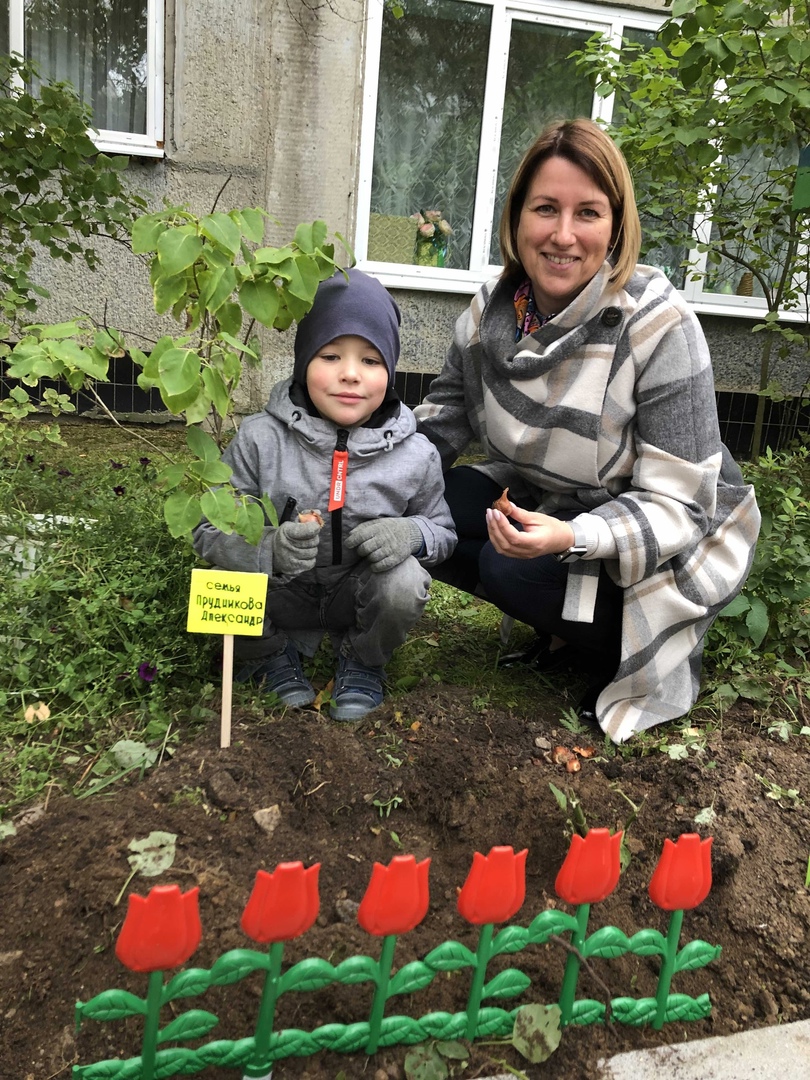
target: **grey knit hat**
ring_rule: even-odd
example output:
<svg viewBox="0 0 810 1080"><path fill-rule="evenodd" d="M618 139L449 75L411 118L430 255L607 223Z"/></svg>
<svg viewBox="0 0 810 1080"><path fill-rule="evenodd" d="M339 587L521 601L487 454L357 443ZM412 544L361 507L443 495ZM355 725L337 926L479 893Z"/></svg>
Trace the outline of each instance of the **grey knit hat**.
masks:
<svg viewBox="0 0 810 1080"><path fill-rule="evenodd" d="M389 375L389 387L393 385L394 375L400 351L399 327L401 323L400 311L396 303L381 283L374 278L353 268L345 272L339 271L319 285L312 308L298 325L294 345L294 380L302 386L306 386L306 370L309 363L323 345L343 335L356 335L365 339L378 349L386 364Z"/></svg>

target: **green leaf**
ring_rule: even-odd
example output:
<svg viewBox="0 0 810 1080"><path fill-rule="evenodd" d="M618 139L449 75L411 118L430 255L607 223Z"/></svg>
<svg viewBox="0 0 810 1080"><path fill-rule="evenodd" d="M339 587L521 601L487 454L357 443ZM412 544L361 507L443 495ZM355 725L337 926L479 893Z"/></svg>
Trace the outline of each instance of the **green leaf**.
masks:
<svg viewBox="0 0 810 1080"><path fill-rule="evenodd" d="M611 1014L614 1021L633 1026L644 1026L649 1024L654 1020L657 1010L657 1003L655 998L648 998L636 999L628 997L622 997L611 1000Z"/></svg>
<svg viewBox="0 0 810 1080"><path fill-rule="evenodd" d="M193 968L181 972L176 975L164 986L161 998L161 1004L165 1004L170 1001L186 997L197 997L209 989L211 985L211 974L207 969Z"/></svg>
<svg viewBox="0 0 810 1080"><path fill-rule="evenodd" d="M216 961L210 971L211 985L216 986L230 985L240 981L255 971L267 971L269 967L269 955L255 950L245 949L235 949L225 953Z"/></svg>
<svg viewBox="0 0 810 1080"><path fill-rule="evenodd" d="M86 1003L80 1003L77 1007L77 1012L83 1020L87 1018L101 1021L117 1020L136 1015L146 1015L147 1010L145 1001L126 991L117 989L103 992Z"/></svg>
<svg viewBox="0 0 810 1080"><path fill-rule="evenodd" d="M525 991L531 984L531 979L521 971L517 969L506 969L498 974L483 987L482 998L504 998L517 996Z"/></svg>
<svg viewBox="0 0 810 1080"><path fill-rule="evenodd" d="M301 251L311 255L322 245L326 238L328 230L325 222L320 219L311 224L300 223L295 230L294 241Z"/></svg>
<svg viewBox="0 0 810 1080"><path fill-rule="evenodd" d="M748 598L742 594L740 594L719 612L719 617L731 617L738 616L749 610L750 604Z"/></svg>
<svg viewBox="0 0 810 1080"><path fill-rule="evenodd" d="M132 250L137 254L156 251L159 238L166 231L168 227L161 215L142 215L133 224L131 232L132 240Z"/></svg>
<svg viewBox="0 0 810 1080"><path fill-rule="evenodd" d="M177 1017L159 1032L157 1042L160 1044L171 1041L182 1041L203 1038L219 1023L217 1015L201 1010L191 1010Z"/></svg>
<svg viewBox="0 0 810 1080"><path fill-rule="evenodd" d="M186 441L189 448L196 458L206 462L218 462L220 458L220 452L216 442L209 434L199 427L190 427L186 433Z"/></svg>
<svg viewBox="0 0 810 1080"><path fill-rule="evenodd" d="M433 949L425 958L425 962L438 971L454 971L466 967L474 967L476 962L475 955L464 945L455 941L448 941Z"/></svg>
<svg viewBox="0 0 810 1080"><path fill-rule="evenodd" d="M746 624L755 647L760 645L768 632L769 624L769 617L767 605L759 597L755 596L750 599L750 609L746 617Z"/></svg>
<svg viewBox="0 0 810 1080"><path fill-rule="evenodd" d="M145 839L133 839L128 846L129 850L134 853L127 857L130 864L135 871L147 877L158 876L173 865L176 853L176 834L160 831L153 831Z"/></svg>
<svg viewBox="0 0 810 1080"><path fill-rule="evenodd" d="M626 935L616 927L610 926L605 926L590 935L586 940L582 949L583 955L587 958L594 957L606 959L614 958L622 955L629 951L630 943Z"/></svg>
<svg viewBox="0 0 810 1080"><path fill-rule="evenodd" d="M426 1042L409 1049L405 1055L404 1070L407 1080L445 1080L450 1074L447 1066L436 1045L432 1042Z"/></svg>
<svg viewBox="0 0 810 1080"><path fill-rule="evenodd" d="M232 533L236 514L236 509L233 496L233 490L228 488L218 488L217 490L205 492L201 497L200 506L203 514L215 528L226 534Z"/></svg>
<svg viewBox="0 0 810 1080"><path fill-rule="evenodd" d="M255 243L261 243L264 237L265 223L265 217L261 210L255 209L243 209L238 211L231 211L231 215L240 227L243 234L249 240Z"/></svg>
<svg viewBox="0 0 810 1080"><path fill-rule="evenodd" d="M165 491L171 490L183 482L185 475L185 466L181 463L174 463L161 470L156 479L158 486Z"/></svg>
<svg viewBox="0 0 810 1080"><path fill-rule="evenodd" d="M436 976L436 972L424 962L414 961L401 968L391 980L389 986L389 995L392 996L396 994L409 993L420 990L428 986Z"/></svg>
<svg viewBox="0 0 810 1080"><path fill-rule="evenodd" d="M675 963L675 972L694 970L705 966L715 960L722 951L720 946L714 946L698 939L687 944L677 953Z"/></svg>
<svg viewBox="0 0 810 1080"><path fill-rule="evenodd" d="M238 294L240 302L247 312L265 326L269 328L274 327L279 308L279 294L277 289L270 278L263 277L256 280L248 280L243 283Z"/></svg>
<svg viewBox="0 0 810 1080"><path fill-rule="evenodd" d="M233 267L217 267L209 271L203 271L197 276L200 287L200 306L213 313L218 311L236 289L237 279L236 273Z"/></svg>
<svg viewBox="0 0 810 1080"><path fill-rule="evenodd" d="M188 349L173 348L166 351L159 359L158 370L161 386L169 397L174 397L186 393L193 388L198 389L201 365L199 356L195 351Z"/></svg>
<svg viewBox="0 0 810 1080"><path fill-rule="evenodd" d="M234 521L234 530L251 544L258 545L264 533L265 523L265 517L261 506L255 502L241 501L236 506L236 513Z"/></svg>
<svg viewBox="0 0 810 1080"><path fill-rule="evenodd" d="M200 220L200 232L210 240L224 249L231 255L236 255L239 251L241 239L241 229L231 216L222 212L215 212Z"/></svg>
<svg viewBox="0 0 810 1080"><path fill-rule="evenodd" d="M228 417L232 403L220 371L210 367L205 367L202 372L203 385L217 412L223 418Z"/></svg>
<svg viewBox="0 0 810 1080"><path fill-rule="evenodd" d="M217 323L221 331L226 331L234 335L239 333L242 323L242 309L238 303L234 302L226 302L217 310L216 315Z"/></svg>
<svg viewBox="0 0 810 1080"><path fill-rule="evenodd" d="M199 524L202 516L199 497L184 491L174 493L168 497L164 505L164 518L171 534L175 538L179 538L188 534Z"/></svg>
<svg viewBox="0 0 810 1080"><path fill-rule="evenodd" d="M547 1060L559 1045L561 1037L560 1020L561 1013L558 1005L547 1005L536 1004L524 1006L517 1011L512 1039L513 1044L520 1054L532 1063L539 1063Z"/></svg>
<svg viewBox="0 0 810 1080"><path fill-rule="evenodd" d="M184 225L165 231L159 238L157 244L158 259L161 267L166 275L177 275L195 263L203 248L203 240L197 233L194 225Z"/></svg>
<svg viewBox="0 0 810 1080"><path fill-rule="evenodd" d="M175 275L158 275L155 279L153 285L153 303L158 314L164 314L168 311L187 294L188 282L185 273Z"/></svg>

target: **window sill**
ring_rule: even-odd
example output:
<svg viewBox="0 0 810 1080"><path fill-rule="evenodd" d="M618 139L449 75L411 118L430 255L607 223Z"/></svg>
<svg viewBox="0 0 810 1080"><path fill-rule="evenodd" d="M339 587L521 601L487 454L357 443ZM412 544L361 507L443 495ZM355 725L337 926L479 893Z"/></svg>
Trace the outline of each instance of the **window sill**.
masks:
<svg viewBox="0 0 810 1080"><path fill-rule="evenodd" d="M136 135L120 132L91 130L88 133L100 152L111 154L146 157L161 159L165 156L164 145L143 135Z"/></svg>

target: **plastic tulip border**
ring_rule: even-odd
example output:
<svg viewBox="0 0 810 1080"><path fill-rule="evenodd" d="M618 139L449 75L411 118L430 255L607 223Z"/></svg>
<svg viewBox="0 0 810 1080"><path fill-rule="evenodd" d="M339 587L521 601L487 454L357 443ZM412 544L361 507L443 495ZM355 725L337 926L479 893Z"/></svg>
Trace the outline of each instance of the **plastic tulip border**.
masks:
<svg viewBox="0 0 810 1080"><path fill-rule="evenodd" d="M614 1021L637 1026L706 1018L712 1007L707 993L696 998L669 992L674 974L703 967L718 957L721 948L696 939L679 948L683 913L703 902L711 888L711 841L689 833L666 841L648 890L654 905L671 914L667 933L644 928L629 938L613 925L587 933L591 907L611 894L619 881L621 834L592 828L585 837L575 836L554 884L559 898L577 908L574 916L556 909L543 910L527 927L509 925L494 934L494 925L512 919L524 903L526 850L516 854L511 847L493 847L487 857L476 852L457 903L460 916L480 929L476 953L458 941L446 941L420 960L393 971L396 939L422 922L429 908L429 858L418 863L413 855L395 856L387 867L376 862L357 915L361 928L382 940L379 960L358 954L334 966L320 958L306 958L282 972L284 943L308 931L319 912L318 864L281 863L272 874L260 870L240 921L244 933L268 951L238 949L225 952L210 969L191 968L164 982L164 972L186 963L198 946L202 935L196 887L185 894L175 885L153 887L146 898L133 894L116 945L116 956L129 970L149 975L146 999L116 988L76 1005L77 1028L83 1019L105 1021L143 1015L144 1031L140 1057L73 1066L75 1080L153 1080L200 1071L209 1066L242 1069L245 1078L270 1077L273 1062L292 1056L306 1056L322 1050L372 1054L380 1047L442 1039L510 1036L519 1010L481 1005L485 999L506 999L526 992L532 981L516 967L502 970L487 982L487 966L494 956L516 953L567 933L568 955L558 1004L561 1026ZM160 1028L159 1012L167 1003L201 995L210 987L236 983L256 972L264 972L264 984L253 1035L236 1040L217 1040L193 1049L162 1044L204 1039L219 1022L215 1014L191 1008ZM309 1033L298 1029L273 1030L277 1001L289 991L312 992L335 983L354 985L367 982L375 987L368 1020L347 1024L326 1024ZM656 995L649 998L618 997L605 1002L575 997L581 963L629 954L661 957ZM439 973L473 969L466 1010L453 1014L438 1012L415 1018L384 1014L390 998L426 988Z"/></svg>

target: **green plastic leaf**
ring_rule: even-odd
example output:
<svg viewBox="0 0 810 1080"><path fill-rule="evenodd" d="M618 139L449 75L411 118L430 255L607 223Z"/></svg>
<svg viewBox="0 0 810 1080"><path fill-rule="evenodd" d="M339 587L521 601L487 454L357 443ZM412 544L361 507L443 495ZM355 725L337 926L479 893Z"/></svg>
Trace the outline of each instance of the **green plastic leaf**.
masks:
<svg viewBox="0 0 810 1080"><path fill-rule="evenodd" d="M267 971L269 967L269 955L255 950L245 949L236 949L227 952L217 959L210 971L211 985L217 986L230 985L240 981L255 971Z"/></svg>
<svg viewBox="0 0 810 1080"><path fill-rule="evenodd" d="M644 929L633 935L629 940L628 951L637 956L666 955L666 941L663 935L659 931L652 929Z"/></svg>
<svg viewBox="0 0 810 1080"><path fill-rule="evenodd" d="M509 926L498 932L493 941L491 951L492 956L517 952L525 948L528 943L528 932L525 928L517 926Z"/></svg>
<svg viewBox="0 0 810 1080"><path fill-rule="evenodd" d="M561 1039L560 1020L561 1013L558 1005L547 1005L535 1004L522 1007L517 1011L512 1039L513 1044L520 1054L532 1063L539 1063L547 1060L558 1047Z"/></svg>
<svg viewBox="0 0 810 1080"><path fill-rule="evenodd" d="M196 997L208 990L212 984L211 974L207 969L199 968L192 968L178 973L164 986L161 998L161 1004L165 1004L170 1001L186 997Z"/></svg>
<svg viewBox="0 0 810 1080"><path fill-rule="evenodd" d="M401 968L391 980L389 986L389 994L392 995L413 992L424 988L430 984L436 976L436 971L422 961L414 961Z"/></svg>
<svg viewBox="0 0 810 1080"><path fill-rule="evenodd" d="M531 979L521 971L517 969L506 969L498 974L483 987L482 998L505 998L517 996L528 988L531 984Z"/></svg>
<svg viewBox="0 0 810 1080"><path fill-rule="evenodd" d="M367 981L374 981L378 973L378 963L367 956L358 955L344 960L335 969L337 980L347 985L352 985Z"/></svg>
<svg viewBox="0 0 810 1080"><path fill-rule="evenodd" d="M705 966L715 960L722 951L720 946L715 946L700 940L695 940L687 944L677 953L675 963L675 972L694 970Z"/></svg>
<svg viewBox="0 0 810 1080"><path fill-rule="evenodd" d="M528 938L531 943L544 944L551 935L559 935L569 931L577 930L576 918L556 909L547 909L539 914L532 922L528 929Z"/></svg>
<svg viewBox="0 0 810 1080"><path fill-rule="evenodd" d="M177 1017L158 1033L158 1044L172 1041L182 1041L203 1038L219 1023L217 1015L201 1010L191 1010Z"/></svg>
<svg viewBox="0 0 810 1080"><path fill-rule="evenodd" d="M319 958L309 958L295 965L282 975L280 982L280 994L290 990L303 991L312 991L324 988L337 981L336 969L328 962Z"/></svg>
<svg viewBox="0 0 810 1080"><path fill-rule="evenodd" d="M188 349L172 348L163 353L159 360L158 369L162 386L165 390L167 395L173 397L184 394L197 387L200 375L200 357L195 351Z"/></svg>
<svg viewBox="0 0 810 1080"><path fill-rule="evenodd" d="M575 1002L572 1009L572 1023L580 1025L587 1025L603 1021L606 1011L605 1003L591 999L580 999Z"/></svg>
<svg viewBox="0 0 810 1080"><path fill-rule="evenodd" d="M668 996L665 1014L665 1022L678 1021L692 1021L705 1018L711 1014L711 1002L708 994L702 994L696 999L684 994L672 994Z"/></svg>
<svg viewBox="0 0 810 1080"><path fill-rule="evenodd" d="M274 325L278 314L280 300L278 291L271 279L262 277L254 281L249 280L243 283L238 293L240 302L247 312L265 326L271 329ZM233 332L230 326L225 329Z"/></svg>
<svg viewBox="0 0 810 1080"><path fill-rule="evenodd" d="M657 1009L657 1003L655 998L648 998L636 999L628 997L623 997L611 1000L611 1016L614 1021L633 1026L643 1026L649 1024L654 1020Z"/></svg>
<svg viewBox="0 0 810 1080"><path fill-rule="evenodd" d="M160 236L157 242L158 259L163 272L168 275L177 275L195 263L203 248L203 240L197 233L194 225L185 225L169 229Z"/></svg>
<svg viewBox="0 0 810 1080"><path fill-rule="evenodd" d="M213 212L200 221L200 230L204 236L224 249L231 255L236 255L239 251L241 239L241 229L231 216L222 212Z"/></svg>
<svg viewBox="0 0 810 1080"><path fill-rule="evenodd" d="M622 955L628 951L630 946L629 938L618 928L611 926L605 926L592 934L586 939L582 951L583 955L587 958L595 957L607 959L614 958Z"/></svg>
<svg viewBox="0 0 810 1080"><path fill-rule="evenodd" d="M134 853L127 857L129 862L133 869L145 876L158 876L173 865L176 853L176 834L160 831L152 831L147 838L139 839L133 839L128 846L129 850Z"/></svg>
<svg viewBox="0 0 810 1080"><path fill-rule="evenodd" d="M474 967L476 962L475 955L463 944L453 941L448 941L433 949L425 958L425 962L438 971L454 971L466 967Z"/></svg>
<svg viewBox="0 0 810 1080"><path fill-rule="evenodd" d="M200 499L196 496L182 491L174 493L168 497L164 505L164 518L171 535L175 538L179 538L191 532L199 523L202 516L200 505Z"/></svg>
<svg viewBox="0 0 810 1080"><path fill-rule="evenodd" d="M147 1010L145 1001L126 991L118 989L113 989L101 993L88 1002L77 1004L77 1014L83 1019L92 1019L100 1021L116 1020L136 1015L146 1015Z"/></svg>

